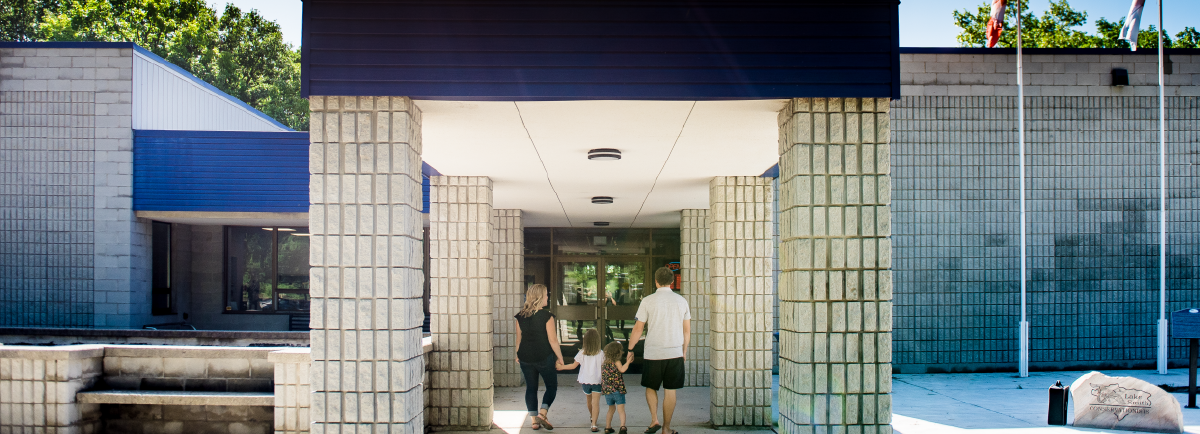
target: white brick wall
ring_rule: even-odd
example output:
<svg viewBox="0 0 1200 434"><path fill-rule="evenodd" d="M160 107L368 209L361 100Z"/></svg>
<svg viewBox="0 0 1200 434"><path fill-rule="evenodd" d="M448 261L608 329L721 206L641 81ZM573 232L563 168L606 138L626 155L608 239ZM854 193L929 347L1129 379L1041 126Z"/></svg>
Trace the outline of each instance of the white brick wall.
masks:
<svg viewBox="0 0 1200 434"><path fill-rule="evenodd" d="M681 262L682 284L681 295L688 301L692 316L691 323L692 334L688 353L685 359L686 387L708 387L710 383L710 284L709 209L683 209L681 215Z"/></svg>
<svg viewBox="0 0 1200 434"><path fill-rule="evenodd" d="M1156 54L1144 52L1126 54L1068 55L1024 55L1025 96L1158 96L1158 67ZM901 67L901 95L907 96L1017 96L1016 54L920 54L904 53L900 55ZM1174 73L1166 75L1166 96L1200 96L1200 56L1188 55L1170 55ZM1111 86L1111 71L1115 68L1125 68L1129 74L1129 86Z"/></svg>
<svg viewBox="0 0 1200 434"><path fill-rule="evenodd" d="M771 178L741 176L737 177L714 177L710 183L709 236L711 295L710 315L711 369L711 421L716 426L771 426L773 317L772 307L775 296L773 259L774 255L773 215L774 195Z"/></svg>
<svg viewBox="0 0 1200 434"><path fill-rule="evenodd" d="M312 114L310 126L310 265L312 383L312 433L334 432L419 433L424 431L422 379L424 364L421 341L423 279L420 111L409 99L399 97L310 97Z"/></svg>
<svg viewBox="0 0 1200 434"><path fill-rule="evenodd" d="M524 300L524 259L522 217L522 210L497 209L493 211L493 281L492 285L493 313L493 363L495 385L501 387L520 386L523 380L520 368L515 359L515 322L512 318L519 312Z"/></svg>
<svg viewBox="0 0 1200 434"><path fill-rule="evenodd" d="M132 209L132 166L131 93L132 49L0 48L0 124L6 126L0 134L0 155L6 176L0 182L0 212L28 222L23 229L0 227L0 267L18 266L22 274L52 276L48 279L0 280L0 293L8 293L0 324L38 326L140 327L149 317L148 222L135 220ZM29 263L33 252L13 250L19 241L25 246L18 249L47 249L44 263ZM69 301L69 308L49 307L49 301ZM71 234L64 239L49 240L65 232ZM31 295L25 291L41 292L50 296ZM3 221L19 221L8 216Z"/></svg>
<svg viewBox="0 0 1200 434"><path fill-rule="evenodd" d="M853 426L852 432L891 434L891 266L889 106L888 99L793 99L780 114L780 268L779 287L780 309L780 432L790 433L833 431L838 426Z"/></svg>
<svg viewBox="0 0 1200 434"><path fill-rule="evenodd" d="M486 177L463 177L435 176L430 178L430 300L431 334L434 351L430 355L430 383L427 389L431 399L425 421L432 427L452 427L468 429L486 429L491 426L493 407L493 242L492 181Z"/></svg>

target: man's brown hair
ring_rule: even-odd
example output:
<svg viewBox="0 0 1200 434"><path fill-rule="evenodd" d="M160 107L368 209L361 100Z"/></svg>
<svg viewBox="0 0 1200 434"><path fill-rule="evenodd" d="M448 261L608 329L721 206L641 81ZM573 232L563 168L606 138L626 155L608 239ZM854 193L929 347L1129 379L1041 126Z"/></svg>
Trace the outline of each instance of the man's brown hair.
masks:
<svg viewBox="0 0 1200 434"><path fill-rule="evenodd" d="M656 270L654 276L655 281L657 285L661 287L671 285L675 280L675 275L673 271L665 267L661 267Z"/></svg>

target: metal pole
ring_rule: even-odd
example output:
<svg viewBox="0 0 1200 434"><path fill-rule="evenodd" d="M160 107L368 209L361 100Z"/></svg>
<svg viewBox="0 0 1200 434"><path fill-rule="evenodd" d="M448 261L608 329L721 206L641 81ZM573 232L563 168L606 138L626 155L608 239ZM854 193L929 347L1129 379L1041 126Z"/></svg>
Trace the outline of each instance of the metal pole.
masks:
<svg viewBox="0 0 1200 434"><path fill-rule="evenodd" d="M1021 280L1019 338L1019 377L1029 377L1029 323L1026 315L1027 307L1027 261L1025 181L1025 140L1023 78L1022 39L1021 26L1021 0L1017 0L1017 69L1019 136L1019 167L1020 185L1019 189L1020 199L1020 276Z"/></svg>
<svg viewBox="0 0 1200 434"><path fill-rule="evenodd" d="M1160 182L1160 228L1159 235L1160 247L1159 251L1160 255L1160 317L1158 323L1158 349L1157 366L1159 374L1166 374L1168 367L1168 322L1166 318L1166 301L1167 297L1166 288L1167 281L1166 276L1166 168L1165 164L1166 146L1165 92L1164 73L1164 52L1162 32L1163 14L1163 0L1159 0L1158 57L1159 66L1158 70L1160 101L1159 113L1160 117L1160 146L1159 150Z"/></svg>

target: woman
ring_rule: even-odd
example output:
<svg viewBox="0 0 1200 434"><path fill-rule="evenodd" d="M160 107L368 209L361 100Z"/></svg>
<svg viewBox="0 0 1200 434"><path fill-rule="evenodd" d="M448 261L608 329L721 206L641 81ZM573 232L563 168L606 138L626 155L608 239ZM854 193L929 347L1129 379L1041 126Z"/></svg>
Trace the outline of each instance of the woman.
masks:
<svg viewBox="0 0 1200 434"><path fill-rule="evenodd" d="M549 430L555 429L548 420L548 410L556 397L557 387L557 365L563 365L563 360L554 323L554 317L546 307L548 303L548 292L546 286L541 284L534 284L527 290L526 299L522 309L515 317L516 323L517 360L522 370L526 384L525 398L528 411L533 420L531 428L538 431L543 425ZM539 412L537 400L538 380L539 374L545 383L546 389Z"/></svg>

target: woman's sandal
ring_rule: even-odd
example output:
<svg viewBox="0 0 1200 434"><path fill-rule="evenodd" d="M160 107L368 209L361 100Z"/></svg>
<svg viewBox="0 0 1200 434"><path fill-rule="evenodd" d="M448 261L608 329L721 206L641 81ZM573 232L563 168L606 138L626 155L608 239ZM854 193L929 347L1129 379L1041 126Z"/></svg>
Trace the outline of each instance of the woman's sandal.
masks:
<svg viewBox="0 0 1200 434"><path fill-rule="evenodd" d="M531 428L533 430L540 430L541 428L541 427L538 422L536 422L536 421L532 423Z"/></svg>
<svg viewBox="0 0 1200 434"><path fill-rule="evenodd" d="M544 414L540 414L535 418L548 430L554 430L554 426L546 419L546 414L542 413Z"/></svg>

